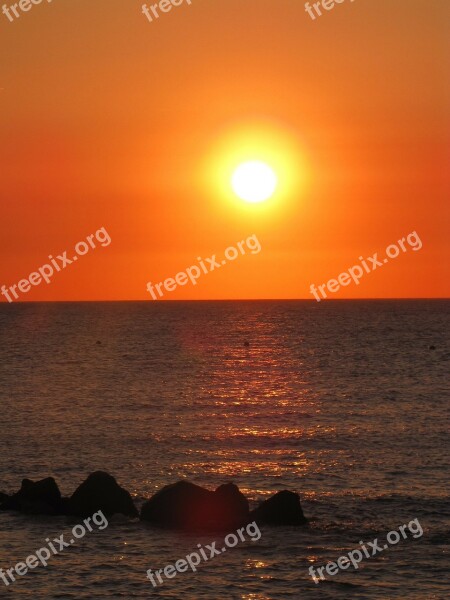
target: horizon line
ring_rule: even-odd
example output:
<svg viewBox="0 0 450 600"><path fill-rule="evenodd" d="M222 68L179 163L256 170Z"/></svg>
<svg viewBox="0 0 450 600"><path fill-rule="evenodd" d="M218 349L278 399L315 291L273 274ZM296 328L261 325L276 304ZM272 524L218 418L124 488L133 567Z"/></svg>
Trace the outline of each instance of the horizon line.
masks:
<svg viewBox="0 0 450 600"><path fill-rule="evenodd" d="M112 300L108 299L88 300L25 300L10 302L4 301L0 302L0 305L25 304L82 303L122 303L126 302L133 303L145 303L149 304L195 302L313 302L317 304L332 302L386 301L418 301L427 300L431 301L450 300L450 297L368 297L366 298L339 298L321 299L319 303L316 299L304 298L242 298L238 299L234 298L206 299L175 299L171 300L165 299L152 300L132 299L120 299Z"/></svg>

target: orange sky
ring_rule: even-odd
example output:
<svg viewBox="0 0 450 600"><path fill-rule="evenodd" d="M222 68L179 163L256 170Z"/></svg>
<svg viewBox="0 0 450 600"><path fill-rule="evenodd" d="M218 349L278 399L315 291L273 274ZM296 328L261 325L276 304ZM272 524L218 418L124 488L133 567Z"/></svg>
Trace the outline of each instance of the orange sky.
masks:
<svg viewBox="0 0 450 600"><path fill-rule="evenodd" d="M0 286L16 284L49 260L104 226L113 240L109 247L96 249L54 277L50 285L43 283L20 297L25 301L151 299L145 285L174 276L201 257L222 254L225 248L256 233L262 247L260 254L248 255L169 294L164 299L275 298L311 298L309 284L322 284L369 256L416 230L424 245L418 253L410 250L361 280L338 291L332 298L409 297L449 297L449 220L448 205L449 180L443 176L448 159L448 62L449 0L348 0L312 22L301 0L192 0L150 24L141 12L142 2L115 0L56 0L36 6L12 23L0 13L1 188L0 251ZM232 196L215 175L215 168L238 154L247 134L264 152L275 153L292 181L285 191L261 205L246 205Z"/></svg>

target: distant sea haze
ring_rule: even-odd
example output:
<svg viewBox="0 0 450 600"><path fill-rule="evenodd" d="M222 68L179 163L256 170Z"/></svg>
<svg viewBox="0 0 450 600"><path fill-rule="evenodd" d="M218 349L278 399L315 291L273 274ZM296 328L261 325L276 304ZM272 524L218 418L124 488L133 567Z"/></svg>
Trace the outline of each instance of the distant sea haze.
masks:
<svg viewBox="0 0 450 600"><path fill-rule="evenodd" d="M422 600L448 598L448 568L445 551L449 529L448 474L445 452L447 438L450 302L445 300L376 301L301 301L217 302L17 303L0 305L1 473L0 492L16 492L22 478L55 477L66 496L92 471L109 471L133 496L137 506L166 484L185 479L211 489L233 480L253 504L283 489L298 491L310 525L306 528L263 528L259 542L236 547L158 587L162 597L177 599L248 598L319 598L343 598ZM143 598L154 592L146 570L165 566L212 542L215 536L170 532L115 516L104 530L85 537L45 569L37 569L13 584L17 595L48 599ZM28 518L1 512L0 564L7 567L67 529L67 517ZM370 541L418 518L424 535L406 540L365 561L358 570L348 569L316 585L307 572L311 565L324 565L358 547L359 541Z"/></svg>

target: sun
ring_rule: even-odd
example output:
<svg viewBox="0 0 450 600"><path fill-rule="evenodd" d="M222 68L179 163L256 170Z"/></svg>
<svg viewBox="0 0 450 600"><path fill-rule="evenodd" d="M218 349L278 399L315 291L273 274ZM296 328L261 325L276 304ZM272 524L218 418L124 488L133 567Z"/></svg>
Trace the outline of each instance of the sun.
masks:
<svg viewBox="0 0 450 600"><path fill-rule="evenodd" d="M280 215L291 207L297 206L299 198L303 197L309 178L309 166L305 151L298 138L297 134L276 121L265 119L253 119L247 122L239 121L234 123L226 122L221 130L215 131L204 151L204 158L199 166L197 183L199 191L204 199L214 197L226 211L244 218L257 216L262 219L269 219L276 215Z"/></svg>
<svg viewBox="0 0 450 600"><path fill-rule="evenodd" d="M235 170L232 176L231 181L232 188L237 196L243 200L250 203L257 203L262 202L270 198L274 193L277 187L278 182L278 178L274 170L267 164L260 161L254 160L240 164Z"/></svg>

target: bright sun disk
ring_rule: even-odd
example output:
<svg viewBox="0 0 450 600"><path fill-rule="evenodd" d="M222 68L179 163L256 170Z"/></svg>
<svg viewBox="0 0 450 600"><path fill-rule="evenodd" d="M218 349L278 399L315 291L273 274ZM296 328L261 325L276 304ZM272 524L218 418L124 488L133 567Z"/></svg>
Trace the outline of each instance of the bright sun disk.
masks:
<svg viewBox="0 0 450 600"><path fill-rule="evenodd" d="M234 172L231 181L232 187L237 196L243 200L250 203L258 203L268 199L273 195L277 186L278 180L277 176L272 168L268 165L260 161L249 161L238 166Z"/></svg>

